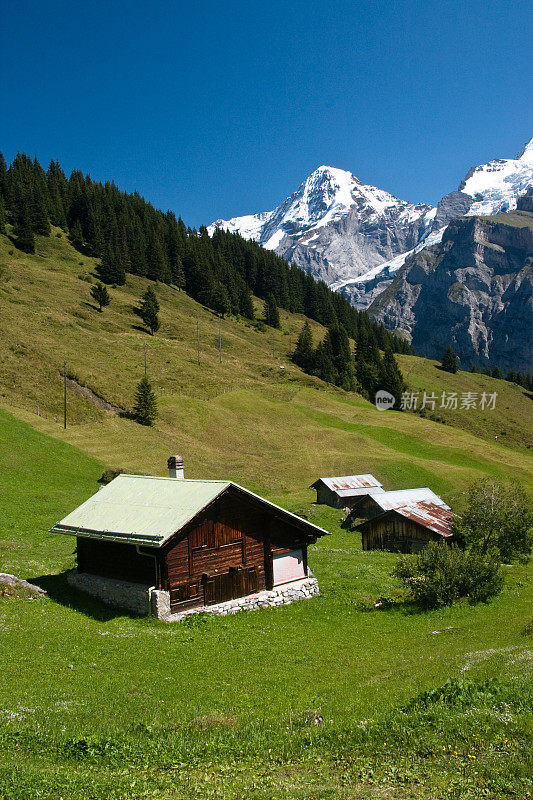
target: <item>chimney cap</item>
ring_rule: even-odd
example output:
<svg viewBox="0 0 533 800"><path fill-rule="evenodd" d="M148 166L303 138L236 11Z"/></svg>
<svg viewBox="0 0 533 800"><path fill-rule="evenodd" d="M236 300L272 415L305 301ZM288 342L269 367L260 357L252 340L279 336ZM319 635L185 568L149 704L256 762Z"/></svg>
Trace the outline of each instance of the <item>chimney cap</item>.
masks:
<svg viewBox="0 0 533 800"><path fill-rule="evenodd" d="M174 468L177 466L183 466L184 462L182 457L178 455L173 455L175 456L170 456L167 462L168 468Z"/></svg>

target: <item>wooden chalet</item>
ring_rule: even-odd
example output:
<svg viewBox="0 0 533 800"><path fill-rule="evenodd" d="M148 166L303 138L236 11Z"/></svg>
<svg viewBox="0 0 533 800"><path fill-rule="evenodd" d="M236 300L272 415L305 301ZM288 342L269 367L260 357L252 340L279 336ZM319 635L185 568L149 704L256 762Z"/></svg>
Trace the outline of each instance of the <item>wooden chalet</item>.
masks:
<svg viewBox="0 0 533 800"><path fill-rule="evenodd" d="M363 499L370 493L377 493L384 492L382 485L375 477L369 474L320 478L310 487L316 489L318 504L325 504L335 508L347 508L351 509L360 504Z"/></svg>
<svg viewBox="0 0 533 800"><path fill-rule="evenodd" d="M327 532L230 481L186 480L183 476L183 462L176 456L169 460L170 478L121 474L61 521L54 526L53 531L76 536L78 573L146 585L170 592L170 613L178 613L182 610L221 603L308 577L307 547Z"/></svg>
<svg viewBox="0 0 533 800"><path fill-rule="evenodd" d="M422 500L390 509L361 523L357 528L362 534L362 550L373 550L377 549L403 553L417 553L426 546L429 541L449 540L452 536L452 527L455 516L446 504L438 505L433 502Z"/></svg>

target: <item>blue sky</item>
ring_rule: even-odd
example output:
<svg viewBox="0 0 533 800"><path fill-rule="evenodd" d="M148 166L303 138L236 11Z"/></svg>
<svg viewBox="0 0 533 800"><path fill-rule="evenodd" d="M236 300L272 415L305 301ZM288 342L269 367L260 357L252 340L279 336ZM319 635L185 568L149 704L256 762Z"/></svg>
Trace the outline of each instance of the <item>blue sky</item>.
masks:
<svg viewBox="0 0 533 800"><path fill-rule="evenodd" d="M68 173L74 166L100 180L114 180L121 188L138 191L158 207L175 210L190 226L274 207L320 164L340 167L409 201L433 203L456 186L471 166L498 157L513 157L533 132L533 73L531 66L533 3L529 0L472 2L407 0L287 2L141 2L137 0L87 3L5 0L0 53L2 128L0 147L9 161L18 150L37 156L44 165L56 157Z"/></svg>

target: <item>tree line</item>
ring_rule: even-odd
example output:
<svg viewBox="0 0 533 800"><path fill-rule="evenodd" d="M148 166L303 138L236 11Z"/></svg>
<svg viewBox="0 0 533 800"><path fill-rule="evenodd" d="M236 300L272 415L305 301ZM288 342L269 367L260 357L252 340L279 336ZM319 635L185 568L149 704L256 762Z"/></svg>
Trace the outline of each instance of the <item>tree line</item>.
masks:
<svg viewBox="0 0 533 800"><path fill-rule="evenodd" d="M395 399L394 407L399 409L402 393L406 387L404 379L393 353L392 347L387 339L383 340L380 329L367 315L362 314L359 318L354 348L352 348L347 331L343 325L336 323L328 327L325 337L315 347L310 324L306 321L299 336L291 359L304 371L350 391L358 391L373 401L376 391L381 390L389 392Z"/></svg>
<svg viewBox="0 0 533 800"><path fill-rule="evenodd" d="M407 342L350 305L346 298L330 289L325 282L316 280L308 273L255 243L244 239L238 234L217 229L211 237L204 225L197 230L187 226L170 211L164 212L156 209L136 192L123 192L112 182L97 182L75 169L68 179L57 161L52 160L46 172L36 158L19 153L8 168L0 153L0 226L5 233L7 221L13 225L12 234L16 246L27 253L35 252L35 235L49 236L53 225L64 230L78 251L99 259L98 276L103 285L123 285L128 273L169 284L184 290L194 299L222 315L233 314L254 320L253 294L266 303L267 322L275 327L279 325L278 308L305 315L331 329L342 328L351 339L368 338L369 330L379 349L395 352L413 352ZM322 373L328 373L329 366L325 357Z"/></svg>

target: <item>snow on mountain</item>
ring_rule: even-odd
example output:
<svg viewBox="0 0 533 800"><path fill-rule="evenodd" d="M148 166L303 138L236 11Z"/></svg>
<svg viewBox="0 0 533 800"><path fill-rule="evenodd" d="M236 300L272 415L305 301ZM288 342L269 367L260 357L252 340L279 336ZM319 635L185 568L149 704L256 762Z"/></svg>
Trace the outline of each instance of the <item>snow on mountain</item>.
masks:
<svg viewBox="0 0 533 800"><path fill-rule="evenodd" d="M215 228L236 231L311 271L315 276L331 282L367 271L371 267L416 245L431 228L435 212L434 208L425 204L415 205L399 199L384 190L363 183L348 171L322 165L312 173L291 196L273 211L216 221L207 229L212 233Z"/></svg>
<svg viewBox="0 0 533 800"><path fill-rule="evenodd" d="M515 159L497 159L471 169L461 183L457 191L444 196L439 203L434 216L433 228L416 247L362 274L343 281L337 281L330 287L345 294L356 307L365 308L390 284L392 277L412 254L441 241L443 233L451 219L462 216L490 215L516 208L517 199L527 191L528 187L533 185L533 138L524 147Z"/></svg>
<svg viewBox="0 0 533 800"><path fill-rule="evenodd" d="M478 215L489 215L504 210L513 210L516 206L517 197L526 192L529 186L533 184L533 137L524 147L515 159L496 159L473 169L469 172L459 187L459 191L472 197L474 202L467 213L469 216Z"/></svg>
<svg viewBox="0 0 533 800"><path fill-rule="evenodd" d="M414 205L376 187L364 184L350 172L327 166L318 167L280 206L271 211L216 221L207 229L212 233L217 227L237 232L299 265L347 296L356 307L365 308L387 286L408 256L440 241L443 233L450 220L461 216L488 215L515 208L517 199L533 182L533 138L515 159L496 159L470 170L457 190L444 196L436 208L423 204Z"/></svg>

